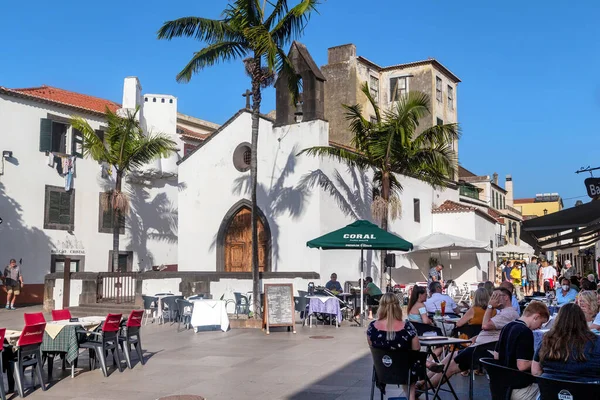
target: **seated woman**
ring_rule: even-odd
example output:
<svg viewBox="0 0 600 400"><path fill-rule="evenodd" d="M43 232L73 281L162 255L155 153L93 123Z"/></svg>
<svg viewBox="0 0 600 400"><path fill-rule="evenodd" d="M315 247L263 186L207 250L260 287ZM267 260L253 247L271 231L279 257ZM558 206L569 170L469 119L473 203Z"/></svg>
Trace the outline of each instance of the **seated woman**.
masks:
<svg viewBox="0 0 600 400"><path fill-rule="evenodd" d="M532 365L532 374L552 379L558 379L582 382L600 382L600 338L590 331L587 325L584 312L578 305L571 303L562 306L551 329L544 336L539 350L535 353Z"/></svg>
<svg viewBox="0 0 600 400"><path fill-rule="evenodd" d="M408 319L412 321L428 324L432 324L433 322L429 317L424 303L427 298L427 293L426 288L419 286L415 285L412 289L410 298L407 309L408 311Z"/></svg>
<svg viewBox="0 0 600 400"><path fill-rule="evenodd" d="M400 350L411 350L420 351L420 346L419 339L415 328L409 321L403 322L402 310L398 298L392 293L386 293L380 298L377 319L369 324L367 331L367 340L370 346L383 349ZM403 388L404 392L409 394L409 400L416 400L415 386L412 384L409 390ZM416 382L416 374L413 374L413 381ZM380 387L383 393L385 388Z"/></svg>
<svg viewBox="0 0 600 400"><path fill-rule="evenodd" d="M483 321L483 317L487 308L488 303L490 299L489 291L484 288L480 288L475 291L474 297L474 301L473 305L463 316L456 324L456 327L461 327L465 325L481 325ZM492 317L495 316L495 311L494 309Z"/></svg>
<svg viewBox="0 0 600 400"><path fill-rule="evenodd" d="M595 292L589 291L584 291L579 294L576 302L584 313L585 319L588 326L591 327L594 323L595 318L598 313L598 305L597 296Z"/></svg>

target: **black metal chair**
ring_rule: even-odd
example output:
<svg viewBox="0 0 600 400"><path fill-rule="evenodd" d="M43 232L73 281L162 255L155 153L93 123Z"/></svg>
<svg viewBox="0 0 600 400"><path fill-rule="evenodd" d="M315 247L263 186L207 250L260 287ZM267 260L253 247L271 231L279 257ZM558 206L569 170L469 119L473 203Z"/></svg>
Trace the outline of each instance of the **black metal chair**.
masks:
<svg viewBox="0 0 600 400"><path fill-rule="evenodd" d="M409 350L395 350L381 349L370 347L373 360L373 368L370 399L373 400L376 385L380 389L381 400L384 400L385 390L385 385L407 385L409 391L411 384L416 383L411 379L413 370L419 376L425 376L426 372L425 367L427 354L422 352ZM425 390L426 399L428 399L428 392ZM409 397L409 393L405 394Z"/></svg>
<svg viewBox="0 0 600 400"><path fill-rule="evenodd" d="M133 310L129 316L124 326L122 326L118 339L125 357L129 369L133 368L131 360L131 346L134 346L139 360L142 365L144 365L143 352L141 345L141 339L140 335L141 321L143 317L143 310Z"/></svg>
<svg viewBox="0 0 600 400"><path fill-rule="evenodd" d="M306 316L308 312L309 299L305 297L296 297L295 295L294 299L295 307L295 311L299 312L300 313L300 317L302 321L302 325L304 326L306 322Z"/></svg>
<svg viewBox="0 0 600 400"><path fill-rule="evenodd" d="M480 367L480 359L485 358L489 358L491 354L490 351L492 351L496 348L497 341L492 342L475 346L472 354L471 363L471 367L469 375L469 400L473 399L474 384L475 376L475 370Z"/></svg>
<svg viewBox="0 0 600 400"><path fill-rule="evenodd" d="M581 400L600 399L600 384L592 383L585 383L545 378L541 377L536 377L540 393L540 398L543 400L558 399Z"/></svg>
<svg viewBox="0 0 600 400"><path fill-rule="evenodd" d="M103 324L101 332L80 330L81 334L87 334L95 336L96 340L89 340L79 344L79 348L86 348L89 350L90 370L95 369L95 360L99 359L104 376L108 378L108 373L105 354L109 351L112 351L113 363L117 365L119 372L122 372L120 355L119 354L119 344L118 335L120 328L122 314L109 314Z"/></svg>
<svg viewBox="0 0 600 400"><path fill-rule="evenodd" d="M468 324L460 327L456 327L454 331L455 336L458 337L463 334L469 339L479 335L482 329L482 325L468 325Z"/></svg>
<svg viewBox="0 0 600 400"><path fill-rule="evenodd" d="M3 361L4 355L3 353L4 349L4 341L6 330L6 328L1 328L0 331L0 345L1 343L0 352L0 378L4 371ZM2 378L0 381L0 400L6 400L6 393L4 385L4 381Z"/></svg>
<svg viewBox="0 0 600 400"><path fill-rule="evenodd" d="M180 327L182 321L185 329L189 329L191 322L192 313L193 309L193 303L189 301L182 299L176 299L176 302L179 316L178 323L177 332L181 332Z"/></svg>
<svg viewBox="0 0 600 400"><path fill-rule="evenodd" d="M482 358L478 361L484 365L489 377L489 387L491 392L492 400L510 400L513 389L521 389L535 383L535 379L531 374L504 366L499 364L499 361L492 358Z"/></svg>
<svg viewBox="0 0 600 400"><path fill-rule="evenodd" d="M250 298L238 292L234 292L235 304L235 313L236 317L240 314L244 315L248 315L250 312Z"/></svg>
<svg viewBox="0 0 600 400"><path fill-rule="evenodd" d="M151 314L156 310L158 302L158 297L142 295L142 297L144 305L144 317L146 317L146 324L148 320L148 313ZM153 323L154 321L154 316L153 318Z"/></svg>
<svg viewBox="0 0 600 400"><path fill-rule="evenodd" d="M177 301L183 299L183 295L179 295L175 296L170 296L162 298L161 302L163 309L161 312L168 312L169 314L171 325L179 320L179 311Z"/></svg>
<svg viewBox="0 0 600 400"><path fill-rule="evenodd" d="M436 333L435 337L436 336L444 336L442 330L438 327L431 325L412 321L408 321L414 326L417 331L418 336L425 336L426 333Z"/></svg>

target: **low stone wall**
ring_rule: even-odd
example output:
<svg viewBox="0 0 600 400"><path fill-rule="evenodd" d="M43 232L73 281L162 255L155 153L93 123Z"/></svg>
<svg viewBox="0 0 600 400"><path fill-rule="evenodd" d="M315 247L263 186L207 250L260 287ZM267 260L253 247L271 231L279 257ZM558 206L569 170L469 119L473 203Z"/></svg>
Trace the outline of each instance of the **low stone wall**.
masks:
<svg viewBox="0 0 600 400"><path fill-rule="evenodd" d="M143 305L142 295L151 294L163 291L169 291L186 297L202 293L205 297L219 298L223 296L228 299L233 298L233 292L245 293L252 290L252 273L199 272L187 271L150 271L136 274L135 299L136 305ZM74 307L79 305L97 303L98 273L88 272L77 272L70 275L71 284L69 306ZM314 272L266 272L260 274L262 284L275 283L292 283L296 293L298 289L305 291L309 281L316 281L320 279L319 274ZM62 308L62 298L64 273L46 274L44 290L44 309L48 311Z"/></svg>

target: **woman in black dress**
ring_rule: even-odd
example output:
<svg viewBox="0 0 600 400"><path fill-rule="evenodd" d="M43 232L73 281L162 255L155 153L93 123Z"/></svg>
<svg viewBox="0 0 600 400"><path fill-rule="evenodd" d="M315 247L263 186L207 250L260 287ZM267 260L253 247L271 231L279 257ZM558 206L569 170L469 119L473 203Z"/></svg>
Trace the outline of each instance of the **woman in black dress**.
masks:
<svg viewBox="0 0 600 400"><path fill-rule="evenodd" d="M404 322L401 307L398 298L392 293L386 293L380 299L377 319L371 322L367 330L367 340L370 346L383 349L402 350L411 350L420 351L420 345L416 329L409 321ZM410 388L409 400L415 400L415 387L413 383ZM402 389L408 394L407 387ZM416 382L416 375L413 380Z"/></svg>

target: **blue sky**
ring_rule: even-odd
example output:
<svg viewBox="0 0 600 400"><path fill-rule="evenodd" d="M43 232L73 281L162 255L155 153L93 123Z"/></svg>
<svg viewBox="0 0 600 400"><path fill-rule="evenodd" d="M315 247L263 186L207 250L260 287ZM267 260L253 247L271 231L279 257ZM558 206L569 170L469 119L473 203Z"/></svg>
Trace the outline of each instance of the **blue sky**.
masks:
<svg viewBox="0 0 600 400"><path fill-rule="evenodd" d="M574 174L580 166L600 166L596 152L600 145L597 119L600 114L600 23L600 3L594 0L571 2L529 0L494 2L478 1L326 0L312 19L301 41L306 44L318 65L326 64L327 47L353 42L358 53L381 65L395 64L435 57L462 79L457 95L459 119L464 133L459 146L461 165L481 175L497 172L501 178L512 173L517 197L529 197L541 192L559 192L568 207L580 197L585 201L584 174ZM69 0L52 1L36 0L3 3L0 30L0 86L15 88L47 84L121 102L123 77L138 75L146 93L164 93L177 95L181 112L222 124L245 103L241 95L249 85L240 63L226 64L204 71L187 84L176 84L175 75L202 44L184 39L167 42L155 40L155 32L165 20L191 15L217 18L227 2L223 0L118 1L88 2ZM274 89L269 89L265 95L263 112L274 108Z"/></svg>

